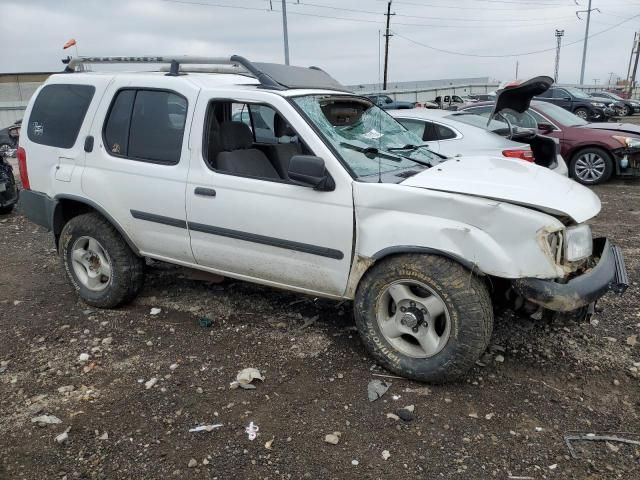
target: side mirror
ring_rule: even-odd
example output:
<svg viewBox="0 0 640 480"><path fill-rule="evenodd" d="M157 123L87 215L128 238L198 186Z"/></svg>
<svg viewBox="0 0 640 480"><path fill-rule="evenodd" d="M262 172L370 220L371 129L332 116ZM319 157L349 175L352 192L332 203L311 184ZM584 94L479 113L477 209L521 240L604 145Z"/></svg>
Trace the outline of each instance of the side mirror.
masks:
<svg viewBox="0 0 640 480"><path fill-rule="evenodd" d="M545 134L548 133L549 133L556 129L551 124L547 123L538 123L537 127L539 131L540 131Z"/></svg>
<svg viewBox="0 0 640 480"><path fill-rule="evenodd" d="M288 169L288 175L290 179L302 186L308 186L320 191L333 191L335 188L335 183L325 167L324 160L319 157L308 155L294 155L290 161Z"/></svg>

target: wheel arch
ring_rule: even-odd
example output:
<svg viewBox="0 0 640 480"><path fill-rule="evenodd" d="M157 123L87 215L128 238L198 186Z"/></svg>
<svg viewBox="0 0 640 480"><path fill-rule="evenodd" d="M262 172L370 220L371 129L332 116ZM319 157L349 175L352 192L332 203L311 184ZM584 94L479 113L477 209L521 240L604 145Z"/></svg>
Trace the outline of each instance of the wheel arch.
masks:
<svg viewBox="0 0 640 480"><path fill-rule="evenodd" d="M474 263L457 255L438 249L427 247L411 245L403 245L397 246L387 247L375 253L370 257L355 256L345 296L348 298L354 298L357 290L362 280L375 264L384 259L404 254L413 254L417 253L441 256L452 260L480 276L485 276L485 273Z"/></svg>
<svg viewBox="0 0 640 480"><path fill-rule="evenodd" d="M52 215L51 224L54 235L56 248L58 248L60 235L64 226L68 221L77 216L82 214L95 212L107 220L119 233L131 249L137 256L141 256L140 251L121 225L98 204L88 199L73 195L60 194L55 197L55 206Z"/></svg>

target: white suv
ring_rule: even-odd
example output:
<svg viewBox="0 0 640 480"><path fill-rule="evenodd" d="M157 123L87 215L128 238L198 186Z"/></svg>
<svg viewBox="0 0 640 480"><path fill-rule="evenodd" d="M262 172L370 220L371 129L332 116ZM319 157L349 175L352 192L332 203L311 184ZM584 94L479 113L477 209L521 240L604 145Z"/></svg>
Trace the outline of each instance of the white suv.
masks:
<svg viewBox="0 0 640 480"><path fill-rule="evenodd" d="M609 290L624 291L627 279L620 250L605 239L593 239L587 221L600 211L600 201L589 189L534 164L503 158L482 157L446 159L421 146L421 140L369 100L352 94L320 69L251 62L236 56L224 59L144 57L77 58L69 61L66 73L51 76L28 103L18 155L22 183L21 206L28 218L52 231L67 276L86 304L109 309L132 299L143 286L144 256L271 286L329 298L354 300L355 320L365 344L374 357L393 372L422 381L443 381L460 376L474 364L490 342L493 320L492 299L513 293L542 309L583 312ZM170 72L88 73L81 66L108 62L171 63Z"/></svg>

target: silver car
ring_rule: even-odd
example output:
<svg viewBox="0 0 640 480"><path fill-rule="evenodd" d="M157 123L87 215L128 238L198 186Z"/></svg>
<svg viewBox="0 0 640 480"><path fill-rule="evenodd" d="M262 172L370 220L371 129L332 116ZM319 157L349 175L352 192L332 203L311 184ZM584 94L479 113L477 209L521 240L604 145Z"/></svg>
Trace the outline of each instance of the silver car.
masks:
<svg viewBox="0 0 640 480"><path fill-rule="evenodd" d="M483 155L502 156L512 158L519 158L523 160L538 163L529 145L510 140L500 135L499 131L508 129L507 124L496 120L492 120L487 130L487 118L478 115L461 112L438 110L415 109L411 110L393 110L387 111L408 129L415 133L428 145L430 150L449 157L464 155ZM559 148L555 148L554 160L545 162L553 171L567 177L568 171L565 161L559 153Z"/></svg>

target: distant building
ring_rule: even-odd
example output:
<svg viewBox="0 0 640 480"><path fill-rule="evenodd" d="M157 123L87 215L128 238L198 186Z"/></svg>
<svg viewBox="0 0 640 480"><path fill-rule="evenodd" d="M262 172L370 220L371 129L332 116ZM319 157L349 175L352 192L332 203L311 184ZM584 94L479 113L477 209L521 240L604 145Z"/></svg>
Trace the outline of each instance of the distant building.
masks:
<svg viewBox="0 0 640 480"><path fill-rule="evenodd" d="M388 82L386 91L391 92L399 90L418 90L441 87L458 85L487 84L491 83L490 77L473 77L471 78L456 78L450 79L428 80L397 82ZM368 84L355 84L348 87L357 93L373 93L382 91L382 85L378 83Z"/></svg>
<svg viewBox="0 0 640 480"><path fill-rule="evenodd" d="M0 73L0 129L5 127L22 118L28 102L35 91L52 73L41 72L43 73Z"/></svg>

